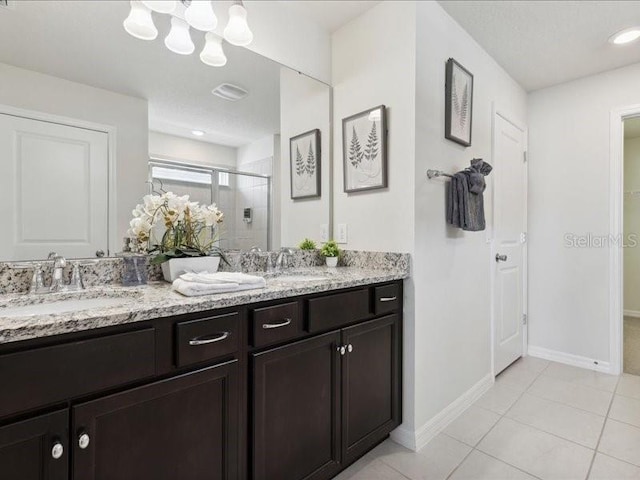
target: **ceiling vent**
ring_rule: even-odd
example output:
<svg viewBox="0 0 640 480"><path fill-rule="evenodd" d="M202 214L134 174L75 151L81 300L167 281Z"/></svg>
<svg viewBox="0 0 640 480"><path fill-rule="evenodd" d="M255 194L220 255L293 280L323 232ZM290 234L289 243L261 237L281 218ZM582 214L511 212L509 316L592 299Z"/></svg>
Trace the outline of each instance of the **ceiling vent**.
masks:
<svg viewBox="0 0 640 480"><path fill-rule="evenodd" d="M248 95L248 91L238 86L227 83L223 83L211 91L213 94L223 99L230 101L237 101L247 96Z"/></svg>

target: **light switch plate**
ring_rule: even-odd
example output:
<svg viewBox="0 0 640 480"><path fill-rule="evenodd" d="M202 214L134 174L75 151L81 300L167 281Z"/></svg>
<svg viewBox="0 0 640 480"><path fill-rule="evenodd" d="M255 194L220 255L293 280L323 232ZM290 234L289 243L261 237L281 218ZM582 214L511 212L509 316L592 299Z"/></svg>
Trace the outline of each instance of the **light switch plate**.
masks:
<svg viewBox="0 0 640 480"><path fill-rule="evenodd" d="M320 240L323 242L327 242L329 239L329 231L328 224L321 224L320 227Z"/></svg>
<svg viewBox="0 0 640 480"><path fill-rule="evenodd" d="M336 241L338 243L342 244L346 244L348 241L348 228L347 224L337 224Z"/></svg>

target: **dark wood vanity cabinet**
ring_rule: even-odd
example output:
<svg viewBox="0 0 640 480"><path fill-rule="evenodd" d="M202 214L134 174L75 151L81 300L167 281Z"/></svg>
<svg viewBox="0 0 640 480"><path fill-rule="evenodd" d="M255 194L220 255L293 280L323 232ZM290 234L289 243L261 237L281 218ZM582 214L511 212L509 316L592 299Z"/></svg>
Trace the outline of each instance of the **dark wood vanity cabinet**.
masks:
<svg viewBox="0 0 640 480"><path fill-rule="evenodd" d="M341 337L340 332L333 332L253 355L252 361L253 373L252 395L253 399L253 480L310 480L331 478L331 473L338 470L340 459L340 424L341 420L340 401L341 381L339 348Z"/></svg>
<svg viewBox="0 0 640 480"><path fill-rule="evenodd" d="M385 438L401 421L401 382L402 282L387 283L185 315L0 345L0 480L328 480Z"/></svg>
<svg viewBox="0 0 640 480"><path fill-rule="evenodd" d="M74 480L124 480L128 479L171 480L179 479L202 480L234 480L238 478L238 361L229 362L189 373L78 405L72 408L72 429L74 442L73 475Z"/></svg>
<svg viewBox="0 0 640 480"><path fill-rule="evenodd" d="M0 479L5 480L68 480L69 453L68 432L68 410L62 410L0 427Z"/></svg>
<svg viewBox="0 0 640 480"><path fill-rule="evenodd" d="M401 321L399 312L276 348L253 354L251 359L253 412L252 448L253 480L321 480L328 479L371 449L401 423ZM355 317L348 318L335 312L325 323L321 315L316 315L312 327L323 323L334 326L342 321L352 324ZM358 291L355 296L356 306L361 300L362 292ZM347 303L350 297L342 297Z"/></svg>

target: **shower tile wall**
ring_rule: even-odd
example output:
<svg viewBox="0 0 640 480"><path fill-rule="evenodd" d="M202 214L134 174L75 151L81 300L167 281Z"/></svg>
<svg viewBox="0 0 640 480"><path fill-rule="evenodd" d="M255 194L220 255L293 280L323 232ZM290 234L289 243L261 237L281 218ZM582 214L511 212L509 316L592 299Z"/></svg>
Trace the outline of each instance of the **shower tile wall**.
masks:
<svg viewBox="0 0 640 480"><path fill-rule="evenodd" d="M237 244L236 226L238 221L236 211L236 190L238 179L236 175L229 174L229 186L219 185L217 204L219 209L224 213L223 229L220 242L220 246L225 249L231 249L240 248Z"/></svg>
<svg viewBox="0 0 640 480"><path fill-rule="evenodd" d="M269 190L268 179L241 175L237 175L237 183L235 203L235 233L236 243L235 248L246 249L256 246L264 250L268 250L268 228ZM258 160L239 164L238 169L242 171L272 176L273 156ZM243 221L244 208L252 208L252 223L247 223Z"/></svg>

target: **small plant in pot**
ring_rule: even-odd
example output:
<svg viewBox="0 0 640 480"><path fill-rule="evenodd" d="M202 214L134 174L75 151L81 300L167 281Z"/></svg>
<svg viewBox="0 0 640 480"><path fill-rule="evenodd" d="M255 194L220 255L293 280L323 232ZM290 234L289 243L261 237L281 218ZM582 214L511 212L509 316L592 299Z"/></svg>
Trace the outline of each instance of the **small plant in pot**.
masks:
<svg viewBox="0 0 640 480"><path fill-rule="evenodd" d="M299 245L299 249L309 251L316 250L317 247L315 242L309 238L305 238Z"/></svg>
<svg viewBox="0 0 640 480"><path fill-rule="evenodd" d="M325 258L327 266L334 268L337 266L340 250L337 244L334 240L330 240L323 245L321 249L321 253Z"/></svg>
<svg viewBox="0 0 640 480"><path fill-rule="evenodd" d="M221 258L226 262L223 252L215 245L219 239L220 230L224 215L215 205L201 205L197 202L190 201L188 195L180 196L168 192L161 195L145 195L143 202L135 207L128 234L132 238L139 252L152 254L151 264L161 264L165 280L172 281L185 272L216 272Z"/></svg>

